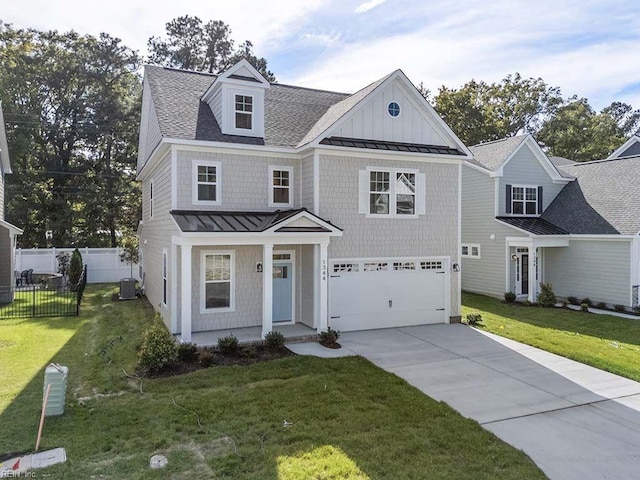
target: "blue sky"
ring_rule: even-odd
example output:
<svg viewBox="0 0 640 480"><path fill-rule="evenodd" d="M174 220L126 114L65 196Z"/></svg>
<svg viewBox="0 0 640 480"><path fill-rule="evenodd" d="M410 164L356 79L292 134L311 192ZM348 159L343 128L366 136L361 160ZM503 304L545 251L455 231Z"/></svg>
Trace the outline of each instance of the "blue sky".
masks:
<svg viewBox="0 0 640 480"><path fill-rule="evenodd" d="M640 109L640 3L627 1L559 0L457 0L302 0L230 0L226 1L174 0L113 0L97 3L78 0L0 0L0 19L21 27L66 30L95 34L105 31L121 38L129 46L145 54L147 37L163 34L166 21L184 14L196 15L204 20L221 19L230 25L236 42L251 39L258 54L265 56L280 82L339 91L352 92L398 68L402 69L415 84L422 82L434 92L442 85L456 88L470 80L499 81L508 74L518 72L527 77L541 77L550 85L560 87L564 96L576 95L586 97L594 107L601 108L615 101L624 101Z"/></svg>

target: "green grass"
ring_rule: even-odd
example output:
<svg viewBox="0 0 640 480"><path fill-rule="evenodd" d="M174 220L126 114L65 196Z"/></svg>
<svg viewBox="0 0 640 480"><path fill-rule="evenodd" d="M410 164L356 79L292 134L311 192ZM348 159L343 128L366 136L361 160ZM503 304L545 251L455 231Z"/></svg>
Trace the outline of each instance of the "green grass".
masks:
<svg viewBox="0 0 640 480"><path fill-rule="evenodd" d="M58 315L63 314L74 314L76 309L76 293L69 291L48 290L30 287L29 289L16 289L14 293L14 298L13 302L6 304L0 304L0 322L5 317L17 318L31 316L41 317L54 313Z"/></svg>
<svg viewBox="0 0 640 480"><path fill-rule="evenodd" d="M613 373L640 381L640 320L629 319L606 315L599 315L566 309L531 307L504 303L499 300L485 296L462 292L463 316L469 313L480 312L483 320L479 328Z"/></svg>
<svg viewBox="0 0 640 480"><path fill-rule="evenodd" d="M132 373L141 332L151 323L152 311L145 301L110 302L111 286L88 286L81 318L0 322L0 366L12 381L1 384L3 402L0 408L0 452L33 450L42 395L43 367L53 360L71 367L65 415L47 419L41 448L66 447L69 461L41 472L53 478L183 479L202 478L229 479L402 479L406 478L463 479L531 479L546 478L530 459L447 406L427 397L401 379L378 368L362 358L324 359L296 356L243 367L214 367L179 377L145 380L141 394L136 383L126 378L121 369ZM165 471L151 471L148 467L149 458L156 453L168 455L169 465ZM98 397L96 393L118 395Z"/></svg>

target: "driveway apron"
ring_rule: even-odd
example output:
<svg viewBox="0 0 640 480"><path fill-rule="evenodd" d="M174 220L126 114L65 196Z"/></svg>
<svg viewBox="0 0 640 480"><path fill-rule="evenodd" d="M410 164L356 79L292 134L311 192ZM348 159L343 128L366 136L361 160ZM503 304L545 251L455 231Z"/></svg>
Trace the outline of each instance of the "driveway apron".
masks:
<svg viewBox="0 0 640 480"><path fill-rule="evenodd" d="M434 399L444 401L465 416L474 419L503 440L528 454L551 479L566 480L640 478L640 383L623 378L547 352L462 325L433 325L343 333L339 342L346 348L368 359L380 367L399 376Z"/></svg>

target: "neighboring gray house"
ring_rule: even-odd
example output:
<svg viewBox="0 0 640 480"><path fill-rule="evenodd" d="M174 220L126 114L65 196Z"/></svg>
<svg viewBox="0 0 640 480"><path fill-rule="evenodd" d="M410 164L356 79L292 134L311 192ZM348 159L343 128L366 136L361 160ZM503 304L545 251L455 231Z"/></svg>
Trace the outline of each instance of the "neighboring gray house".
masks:
<svg viewBox="0 0 640 480"><path fill-rule="evenodd" d="M640 273L640 193L637 187L640 183L640 157L635 156L580 163L557 157L548 158L529 134L470 147L476 161L463 167L462 289L500 297L507 291L513 291L519 298L534 301L537 297L540 282L551 282L556 294L562 297L574 296L612 305L621 304L628 307L637 305L637 289ZM620 153L628 152L636 145L631 140Z"/></svg>
<svg viewBox="0 0 640 480"><path fill-rule="evenodd" d="M460 276L456 271L459 260L461 171L471 154L399 69L352 95L269 83L247 62L243 60L224 73L215 75L148 66L145 70L137 178L142 182L143 216L139 229L145 292L172 332L189 342L194 332L261 326L264 335L278 325L301 324L320 332L330 327L342 331L450 321L460 316Z"/></svg>
<svg viewBox="0 0 640 480"><path fill-rule="evenodd" d="M15 237L23 231L5 221L5 175L11 173L10 159L9 154L4 119L2 109L2 105L0 102L0 303L12 302L13 298L11 290L6 288L15 285L14 271L15 265Z"/></svg>

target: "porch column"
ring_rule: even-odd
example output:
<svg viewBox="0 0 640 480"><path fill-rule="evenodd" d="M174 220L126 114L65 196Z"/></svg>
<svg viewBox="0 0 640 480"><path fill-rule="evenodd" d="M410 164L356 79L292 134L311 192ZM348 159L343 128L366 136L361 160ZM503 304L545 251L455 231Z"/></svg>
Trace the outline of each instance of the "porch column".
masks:
<svg viewBox="0 0 640 480"><path fill-rule="evenodd" d="M181 245L181 331L181 341L184 343L191 342L192 338L192 314L191 310L192 288L192 249L191 245Z"/></svg>
<svg viewBox="0 0 640 480"><path fill-rule="evenodd" d="M532 246L528 248L529 252L528 259L528 285L529 283L528 300L531 302L535 302L537 295L538 285L537 287L536 272L536 265L537 261L536 254L536 248Z"/></svg>
<svg viewBox="0 0 640 480"><path fill-rule="evenodd" d="M315 273L319 278L319 320L317 326L317 330L319 333L328 329L328 287L327 278L328 274L327 259L327 254L328 244L323 242L320 246L320 259L319 263L320 271Z"/></svg>
<svg viewBox="0 0 640 480"><path fill-rule="evenodd" d="M263 247L263 304L262 327L262 337L264 338L266 334L272 331L273 303L273 244L265 244Z"/></svg>

